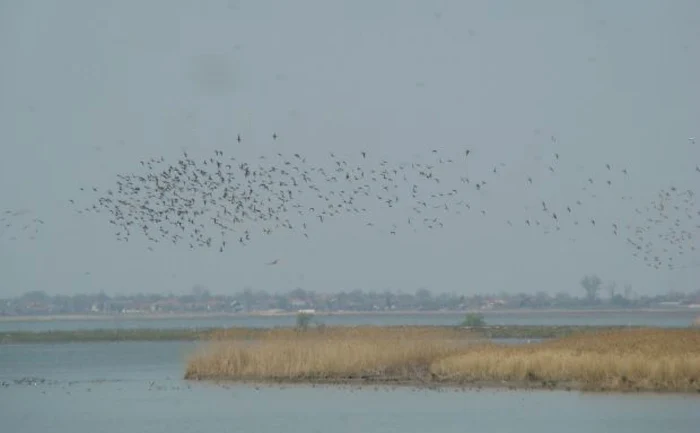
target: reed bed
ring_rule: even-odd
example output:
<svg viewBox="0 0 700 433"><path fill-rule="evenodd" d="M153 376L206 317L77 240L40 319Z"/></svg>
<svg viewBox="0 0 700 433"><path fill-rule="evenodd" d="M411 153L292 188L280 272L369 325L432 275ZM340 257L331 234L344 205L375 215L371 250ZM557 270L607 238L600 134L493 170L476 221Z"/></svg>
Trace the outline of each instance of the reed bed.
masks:
<svg viewBox="0 0 700 433"><path fill-rule="evenodd" d="M338 327L315 329L300 332L292 329L275 329L259 333L255 341L243 342L237 332L222 331L214 337L216 341L194 356L188 363L186 378L199 379L219 378L245 380L349 380L353 379L394 380L425 380L433 360L459 353L467 342L477 341L477 334L470 331L456 328L428 327L384 327L363 326L359 327Z"/></svg>
<svg viewBox="0 0 700 433"><path fill-rule="evenodd" d="M636 329L581 333L558 339L535 344L509 346L484 342L474 333L458 329L422 327L370 327L342 328L338 327L304 332L289 330L268 330L259 334L257 341L244 341L237 335L218 335L216 340L189 360L185 377L189 379L212 379L341 383L354 380L372 383L401 383L443 385L458 385L471 384L627 391L700 391L700 331L691 329Z"/></svg>
<svg viewBox="0 0 700 433"><path fill-rule="evenodd" d="M480 345L462 353L437 360L431 365L431 372L443 381L466 382L501 382L556 387L563 385L588 390L615 391L661 391L700 392L700 331L690 329L632 329L630 330L580 334L532 345L509 347L492 344Z"/></svg>

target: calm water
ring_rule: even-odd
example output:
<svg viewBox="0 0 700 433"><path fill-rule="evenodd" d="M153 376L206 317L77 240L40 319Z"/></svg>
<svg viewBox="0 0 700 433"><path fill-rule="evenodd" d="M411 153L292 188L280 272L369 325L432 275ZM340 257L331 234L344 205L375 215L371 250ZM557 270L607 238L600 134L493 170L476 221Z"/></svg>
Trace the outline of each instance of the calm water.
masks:
<svg viewBox="0 0 700 433"><path fill-rule="evenodd" d="M0 380L10 384L0 388L0 417L4 431L15 433L49 431L53 433L136 432L320 432L531 432L614 432L655 433L659 431L696 432L700 421L700 397L667 395L597 395L565 392L453 391L438 392L407 389L361 389L317 387L257 388L250 386L222 386L181 381L184 359L195 347L194 343L171 342L147 343L113 343L0 345ZM35 384L13 382L24 377L40 377L46 382Z"/></svg>
<svg viewBox="0 0 700 433"><path fill-rule="evenodd" d="M0 332L16 331L20 330L31 331L88 329L119 329L152 328L169 329L178 328L241 327L260 327L293 326L296 318L292 316L231 316L231 317L155 319L115 318L95 320L12 321L0 321ZM594 311L588 312L484 312L486 320L489 325L619 325L667 327L688 327L700 311L680 310L674 311L639 311L617 312ZM448 314L383 314L339 315L317 315L317 319L328 325L456 325L464 318L464 313L450 313Z"/></svg>

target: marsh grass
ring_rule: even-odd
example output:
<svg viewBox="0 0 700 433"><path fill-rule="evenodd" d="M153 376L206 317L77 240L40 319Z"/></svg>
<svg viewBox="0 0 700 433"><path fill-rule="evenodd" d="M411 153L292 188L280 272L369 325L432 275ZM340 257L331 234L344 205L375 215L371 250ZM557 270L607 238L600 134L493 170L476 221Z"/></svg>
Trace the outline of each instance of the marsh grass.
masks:
<svg viewBox="0 0 700 433"><path fill-rule="evenodd" d="M431 366L431 372L444 381L471 382L488 381L495 382L539 384L543 386L554 387L562 383L585 390L630 391L700 391L700 331L690 329L631 329L629 330L579 334L538 344L506 347L494 344L484 344L459 354L436 360Z"/></svg>
<svg viewBox="0 0 700 433"><path fill-rule="evenodd" d="M565 387L592 390L640 391L700 391L700 331L689 329L636 329L581 333L555 340L535 344L511 346L482 342L477 334L458 329L421 327L373 327L339 328L301 332L285 329L264 331L253 341L244 341L236 335L218 334L217 339L189 360L185 377L191 379L219 379L275 381L326 381L363 380L369 382L397 382L429 384L465 384L470 383L560 388Z"/></svg>
<svg viewBox="0 0 700 433"><path fill-rule="evenodd" d="M476 341L478 335L467 330L438 327L382 327L363 326L359 327L330 327L300 331L289 329L275 329L259 333L254 341L242 342L237 332L223 331L214 336L216 341L189 360L186 378L226 378L246 380L352 379L401 380L406 378L426 380L424 376L429 375L430 364L436 359L459 353L467 342Z"/></svg>

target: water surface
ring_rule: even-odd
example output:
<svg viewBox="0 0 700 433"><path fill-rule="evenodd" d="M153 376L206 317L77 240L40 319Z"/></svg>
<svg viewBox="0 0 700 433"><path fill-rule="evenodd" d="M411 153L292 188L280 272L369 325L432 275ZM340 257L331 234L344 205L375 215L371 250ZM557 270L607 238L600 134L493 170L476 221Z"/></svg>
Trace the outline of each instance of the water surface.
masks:
<svg viewBox="0 0 700 433"><path fill-rule="evenodd" d="M478 391L451 390L440 392L407 388L346 388L295 386L282 388L192 383L181 380L186 356L197 347L193 342L120 342L17 345L0 345L0 380L10 385L0 387L0 412L4 431L19 433L45 431L60 433L162 432L175 433L211 431L240 432L443 432L616 432L655 433L659 431L696 432L700 421L700 397L681 395L606 395L571 392L482 390ZM14 381L27 377L38 377L19 383Z"/></svg>

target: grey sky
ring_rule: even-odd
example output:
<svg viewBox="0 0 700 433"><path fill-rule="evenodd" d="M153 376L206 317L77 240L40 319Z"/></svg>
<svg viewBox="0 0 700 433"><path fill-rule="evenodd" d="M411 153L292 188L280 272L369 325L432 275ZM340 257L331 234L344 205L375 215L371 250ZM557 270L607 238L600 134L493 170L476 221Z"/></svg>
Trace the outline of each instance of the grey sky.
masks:
<svg viewBox="0 0 700 433"><path fill-rule="evenodd" d="M28 209L46 222L33 239L0 232L0 297L37 289L56 294L104 290L108 293L185 291L200 283L217 292L234 292L246 286L274 291L298 286L320 291L361 288L415 291L419 287L462 293L509 291L582 292L577 282L586 272L633 285L638 294L697 289L700 267L670 271L650 269L634 257L622 238L584 226L547 236L523 226L524 204L536 208L541 199L560 204L581 193L581 180L604 173L606 162L630 172L615 192L586 202L585 212L603 219L632 220L635 206L648 204L662 187L696 188L700 183L700 140L694 145L687 138L700 135L700 3L692 0L662 1L329 1L33 1L0 3L0 210ZM486 178L495 164L506 164L488 192L477 198L490 215L450 216L443 230L388 234L369 229L361 218L350 216L314 226L310 239L283 232L225 252L188 249L183 245L148 250L144 239L119 244L104 215L77 216L67 203L82 186L112 186L118 173L136 171L140 160L154 156L177 158L184 148L201 158L220 148L241 159L279 152L299 152L322 164L330 150L357 160L360 150L398 162L429 156L431 148L455 157L467 148L473 150L472 178ZM555 151L561 154L560 172L548 177L547 164ZM537 190L525 190L528 174L537 179ZM395 213L375 216L386 223L402 217ZM698 251L682 260L698 263ZM244 135L244 144L235 143L236 133ZM278 266L264 264L279 257ZM512 216L514 228L503 223Z"/></svg>

